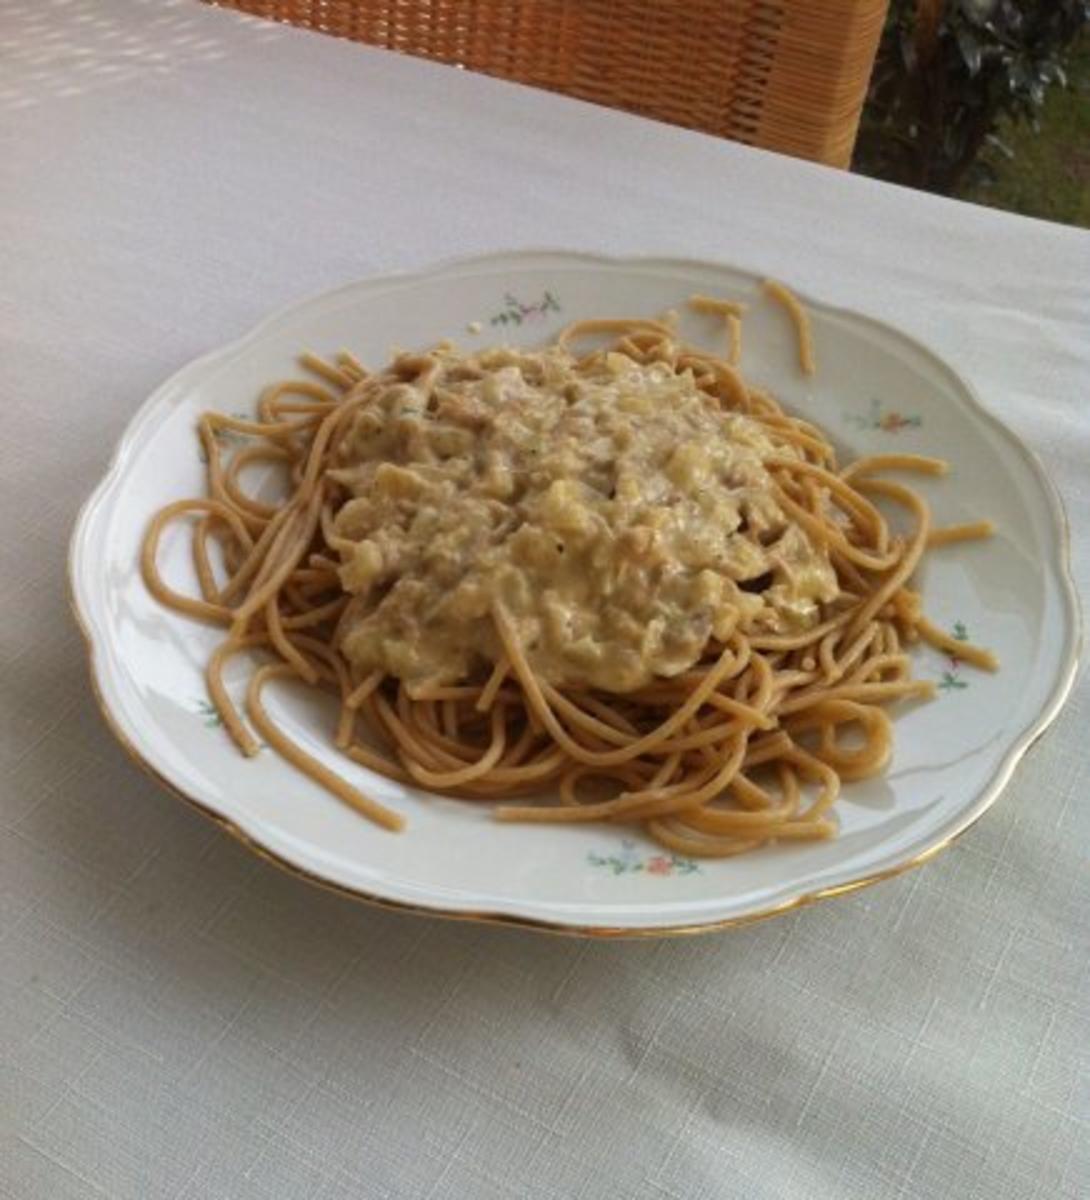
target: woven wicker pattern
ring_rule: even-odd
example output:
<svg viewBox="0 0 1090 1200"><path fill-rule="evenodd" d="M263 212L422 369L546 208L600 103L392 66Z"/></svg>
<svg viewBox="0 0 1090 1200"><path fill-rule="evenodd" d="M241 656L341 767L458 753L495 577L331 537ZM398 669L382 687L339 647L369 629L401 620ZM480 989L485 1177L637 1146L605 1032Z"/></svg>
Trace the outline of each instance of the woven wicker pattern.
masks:
<svg viewBox="0 0 1090 1200"><path fill-rule="evenodd" d="M211 0L253 14L543 88L832 165L848 165L887 0L592 0Z"/></svg>

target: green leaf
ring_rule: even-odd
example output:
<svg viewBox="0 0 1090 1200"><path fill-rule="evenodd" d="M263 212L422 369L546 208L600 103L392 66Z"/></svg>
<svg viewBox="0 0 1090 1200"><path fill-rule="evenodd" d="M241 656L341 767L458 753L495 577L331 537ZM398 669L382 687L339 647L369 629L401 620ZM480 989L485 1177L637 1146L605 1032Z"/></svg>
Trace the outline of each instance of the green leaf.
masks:
<svg viewBox="0 0 1090 1200"><path fill-rule="evenodd" d="M982 61L982 47L972 32L966 28L957 29L955 36L957 45L963 61L969 72L970 77L974 77L980 72Z"/></svg>
<svg viewBox="0 0 1090 1200"><path fill-rule="evenodd" d="M996 134L989 134L986 140L988 146L996 151L1009 161L1015 158L1013 149Z"/></svg>

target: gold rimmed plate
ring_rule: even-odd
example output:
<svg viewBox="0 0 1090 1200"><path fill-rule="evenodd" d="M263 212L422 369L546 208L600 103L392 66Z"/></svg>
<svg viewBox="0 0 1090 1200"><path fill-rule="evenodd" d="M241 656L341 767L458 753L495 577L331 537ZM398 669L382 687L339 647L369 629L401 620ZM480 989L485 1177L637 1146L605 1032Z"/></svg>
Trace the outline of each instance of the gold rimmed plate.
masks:
<svg viewBox="0 0 1090 1200"><path fill-rule="evenodd" d="M158 389L135 415L102 482L80 514L71 545L70 580L74 605L89 646L94 687L112 729L140 765L256 850L312 880L364 899L429 913L600 935L666 934L720 928L854 889L921 863L964 830L992 804L1024 752L1057 713L1075 675L1078 618L1060 503L1034 456L990 414L953 370L908 336L866 317L811 301L818 374L801 377L784 314L760 299L760 278L713 263L658 259L610 259L564 252L525 252L463 260L418 273L355 282L276 314L242 339L189 365ZM161 607L146 591L136 562L149 515L171 500L204 492L204 473L194 429L201 411L251 412L263 385L296 372L295 356L304 349L328 354L347 347L372 365L386 361L393 347L423 346L447 337L469 347L491 343L541 345L569 320L605 316L651 316L683 305L694 291L752 302L745 324L745 372L793 410L824 427L848 456L892 451L936 455L952 461L951 475L917 482L941 524L991 518L999 530L993 539L932 552L919 578L929 615L952 634L994 648L1002 659L1001 673L988 676L927 648L916 651L915 673L937 684L937 699L896 713L894 761L884 777L847 785L837 808L841 834L827 843L774 846L726 861L691 860L664 852L635 831L616 826L521 826L494 822L486 806L439 797L380 778L345 760L332 746L333 707L303 688L278 690L269 700L290 735L313 754L407 817L408 831L393 835L363 820L268 750L242 759L207 702L202 669L220 633ZM163 573L179 586L194 586L185 534L178 528L163 537ZM682 312L683 333L692 341L721 350L723 331L713 318ZM247 666L239 661L229 682L241 690Z"/></svg>

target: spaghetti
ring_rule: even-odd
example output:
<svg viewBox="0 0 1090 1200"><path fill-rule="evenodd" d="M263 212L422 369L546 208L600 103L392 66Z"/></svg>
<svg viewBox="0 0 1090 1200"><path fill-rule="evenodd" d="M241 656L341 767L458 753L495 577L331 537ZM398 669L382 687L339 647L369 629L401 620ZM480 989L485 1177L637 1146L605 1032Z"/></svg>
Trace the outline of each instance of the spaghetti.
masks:
<svg viewBox="0 0 1090 1200"><path fill-rule="evenodd" d="M728 361L683 344L670 321L593 321L570 326L547 352L492 350L465 357L448 345L400 357L374 375L350 354L302 360L317 381L278 382L262 394L254 421L207 412L197 426L207 465L208 495L169 504L151 520L140 555L143 578L162 604L228 631L206 666L209 695L241 752L252 756L262 740L348 805L389 830L404 820L292 742L265 706L263 689L275 679L296 679L334 693L341 703L334 741L351 761L399 782L471 800L500 801L494 815L505 822L635 822L675 852L721 858L775 841L830 837L840 783L881 772L893 751L888 704L932 695L934 685L911 677L907 645L921 639L982 669L996 669L990 652L950 638L926 619L910 580L927 549L991 534L987 521L935 530L923 498L886 472L943 473L942 461L910 455L872 456L841 467L823 432L788 413L739 374L742 306L695 296L693 306L724 317L732 351ZM186 517L192 521L192 561L201 594L186 595L164 582L156 560L166 526ZM227 660L253 650L269 657L252 675L242 714L223 683ZM256 463L286 474L288 497L272 505L246 493L243 472ZM801 369L813 371L813 347L807 314L786 287L770 283L768 291L797 324ZM891 529L879 502L907 513L909 533Z"/></svg>

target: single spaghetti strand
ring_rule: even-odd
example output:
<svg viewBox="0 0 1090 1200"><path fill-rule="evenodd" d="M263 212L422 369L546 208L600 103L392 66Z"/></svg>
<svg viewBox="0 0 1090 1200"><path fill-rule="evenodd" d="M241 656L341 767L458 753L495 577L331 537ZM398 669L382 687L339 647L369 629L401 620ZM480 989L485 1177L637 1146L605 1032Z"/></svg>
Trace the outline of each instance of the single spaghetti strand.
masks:
<svg viewBox="0 0 1090 1200"><path fill-rule="evenodd" d="M220 643L209 658L206 668L206 682L212 702L225 728L245 756L253 757L260 751L260 744L244 723L228 693L223 678L223 670L227 661L237 653L243 650L266 645L268 640L264 635L253 635L240 639L229 639Z"/></svg>
<svg viewBox="0 0 1090 1200"><path fill-rule="evenodd" d="M475 704L478 711L485 712L492 708L500 688L510 671L510 663L505 653L497 661L490 676Z"/></svg>
<svg viewBox="0 0 1090 1200"><path fill-rule="evenodd" d="M399 832L404 826L404 817L371 799L347 783L342 778L289 739L269 716L264 706L261 693L266 682L271 679L295 675L294 668L288 664L272 664L259 668L251 680L247 694L247 710L251 720L261 735L280 755L345 803L384 828Z"/></svg>
<svg viewBox="0 0 1090 1200"><path fill-rule="evenodd" d="M786 310L794 326L798 341L798 354L800 368L805 375L810 376L814 374L816 369L812 333L809 315L804 307L792 291L782 283L773 279L765 279L763 286L766 294Z"/></svg>
<svg viewBox="0 0 1090 1200"><path fill-rule="evenodd" d="M163 581L157 565L157 555L162 534L168 524L177 516L196 512L214 515L224 520L240 543L247 544L250 540L247 529L233 509L217 500L202 498L178 500L159 510L151 520L142 544L140 562L143 579L150 592L163 604L196 618L218 624L225 624L233 617L232 610L221 602L213 602L185 595L172 588Z"/></svg>
<svg viewBox="0 0 1090 1200"><path fill-rule="evenodd" d="M927 541L927 548L931 548L974 540L985 539L992 537L995 531L994 523L987 520L978 521L931 529Z"/></svg>

